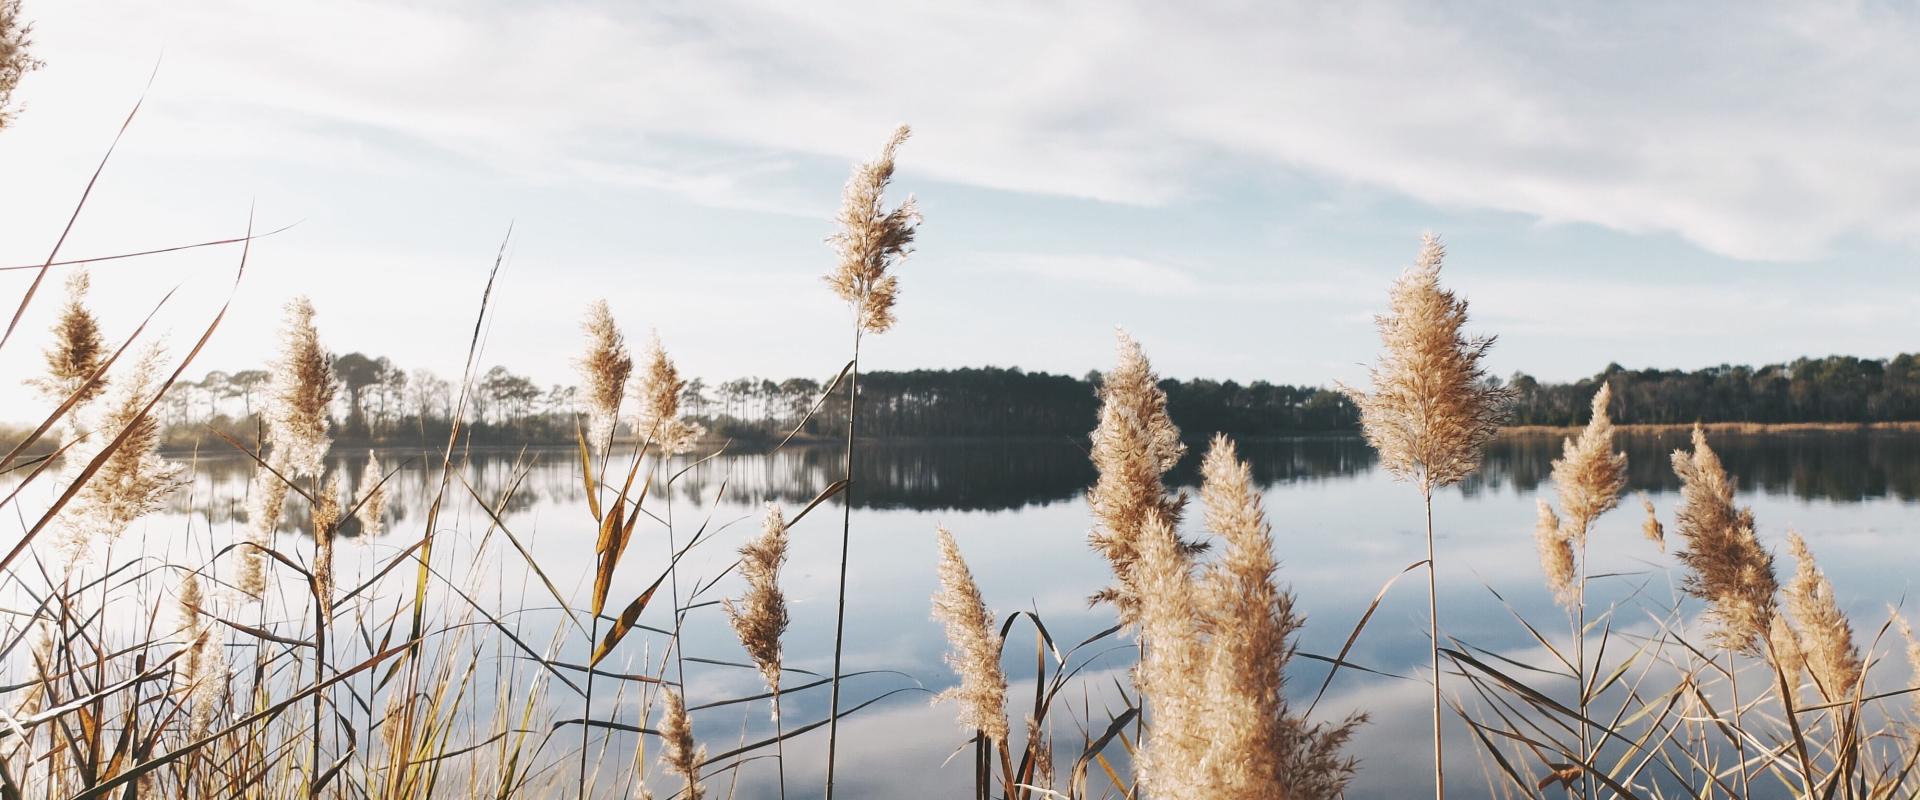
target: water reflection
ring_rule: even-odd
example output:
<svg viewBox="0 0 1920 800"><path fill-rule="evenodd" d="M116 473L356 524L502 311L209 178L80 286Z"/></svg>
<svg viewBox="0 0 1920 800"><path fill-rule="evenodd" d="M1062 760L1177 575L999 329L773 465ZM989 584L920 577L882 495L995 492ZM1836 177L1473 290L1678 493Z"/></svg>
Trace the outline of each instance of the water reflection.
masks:
<svg viewBox="0 0 1920 800"><path fill-rule="evenodd" d="M1077 500L1095 478L1083 441L1076 440L871 443L856 462L856 508L932 511L999 511ZM1920 499L1920 433L1900 431L1824 431L1765 434L1719 434L1712 442L1743 489L1807 500L1858 502L1877 498ZM655 497L668 492L666 471L686 470L670 488L677 498L697 504L724 486L734 502L804 504L840 476L842 452L836 447L812 446L765 454L725 454L702 463L684 457L655 477ZM496 501L516 479L520 487L507 499L507 512L580 497L581 485L571 450L522 451L498 449L464 452L458 471L480 496ZM1239 446L1262 486L1351 477L1373 471L1377 456L1362 440L1352 437L1247 440ZM1550 479L1551 460L1560 454L1561 438L1547 435L1505 436L1490 446L1483 469L1460 487L1468 497L1491 493L1531 494ZM250 462L235 456L197 459L195 491L173 496L173 512L201 514L210 524L244 520ZM1688 443L1685 432L1622 435L1618 445L1629 455L1630 491L1658 494L1679 489L1667 456ZM403 523L430 500L438 485L438 453L391 451L384 457L389 466L412 463L388 482L392 522ZM1203 445L1196 443L1169 478L1175 487L1195 488ZM341 457L335 462L350 490L366 484L365 458ZM469 490L455 477L449 490L458 495ZM290 516L306 513L297 499L288 506Z"/></svg>

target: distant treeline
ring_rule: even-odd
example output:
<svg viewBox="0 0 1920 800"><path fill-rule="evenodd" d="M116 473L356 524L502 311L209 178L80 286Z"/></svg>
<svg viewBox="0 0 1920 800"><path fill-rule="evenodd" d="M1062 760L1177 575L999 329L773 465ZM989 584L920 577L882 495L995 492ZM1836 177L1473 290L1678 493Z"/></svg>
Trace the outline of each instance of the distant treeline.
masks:
<svg viewBox="0 0 1920 800"><path fill-rule="evenodd" d="M1664 424L1701 422L1792 423L1863 423L1920 420L1920 355L1902 354L1886 361L1839 355L1757 367L1723 365L1697 370L1629 370L1614 364L1595 377L1570 384L1545 384L1519 373L1509 381L1520 394L1509 423L1517 425L1572 425L1585 423L1591 398L1602 380L1612 385L1612 416L1617 423Z"/></svg>
<svg viewBox="0 0 1920 800"><path fill-rule="evenodd" d="M1886 361L1838 356L1761 367L1721 366L1692 371L1630 370L1612 364L1601 374L1572 383L1550 385L1519 372L1507 381L1519 392L1511 424L1557 426L1582 424L1600 380L1613 384L1613 416L1618 423L1748 422L1756 423L1920 421L1920 356L1902 355ZM952 438L1084 436L1096 422L1098 371L1081 377L992 367L863 373L860 430L874 438ZM1358 410L1341 394L1328 388L1199 379L1162 381L1173 420L1195 437L1219 431L1241 436L1339 433L1357 430ZM444 442L457 406L456 385L425 370L404 370L384 359L351 352L335 359L341 389L335 408L336 440L342 443L417 444ZM805 378L744 378L718 383L690 380L683 409L706 424L712 435L744 441L769 441L797 428L804 439L837 437L845 422L844 391L836 391L815 409L827 382ZM542 386L503 367L494 367L477 378L467 403L465 430L475 443L565 443L574 440L577 389L567 385ZM205 441L210 427L246 440L257 430L266 372L211 372L199 382L179 382L163 407L168 443L178 448Z"/></svg>

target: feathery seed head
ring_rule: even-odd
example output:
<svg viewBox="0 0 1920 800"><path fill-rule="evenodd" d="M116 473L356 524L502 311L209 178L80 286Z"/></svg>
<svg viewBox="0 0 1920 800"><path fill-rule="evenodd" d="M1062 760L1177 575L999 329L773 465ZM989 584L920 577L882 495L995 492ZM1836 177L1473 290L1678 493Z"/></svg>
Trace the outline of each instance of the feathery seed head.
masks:
<svg viewBox="0 0 1920 800"><path fill-rule="evenodd" d="M225 674L222 652L216 631L202 621L204 596L197 576L190 574L183 580L178 599L182 623L183 639L188 652L182 662L181 677L188 687L189 736L196 739L205 734L210 725Z"/></svg>
<svg viewBox="0 0 1920 800"><path fill-rule="evenodd" d="M699 764L705 760L706 750L695 741L689 716L679 693L669 688L662 691L665 696L665 709L661 732L663 747L661 762L666 772L681 777L686 784L682 796L688 800L702 800L705 791L699 782Z"/></svg>
<svg viewBox="0 0 1920 800"><path fill-rule="evenodd" d="M1572 541L1563 527L1562 521L1547 501L1538 500L1538 518L1534 534L1544 574L1557 602L1567 609L1577 608L1580 602L1580 587L1575 575L1576 567Z"/></svg>
<svg viewBox="0 0 1920 800"><path fill-rule="evenodd" d="M366 486L355 515L361 526L361 536L368 538L378 537L383 531L386 491L383 465L374 451L369 450L367 463L362 480Z"/></svg>
<svg viewBox="0 0 1920 800"><path fill-rule="evenodd" d="M1000 661L1002 642L994 626L994 616L986 606L972 575L950 532L943 527L938 529L940 551L940 592L934 596L933 617L944 623L951 650L946 660L961 679L960 684L937 695L934 702L953 700L960 705L960 721L964 727L978 731L996 742L1008 742L1008 724L1004 708L1007 683Z"/></svg>
<svg viewBox="0 0 1920 800"><path fill-rule="evenodd" d="M1788 535L1789 548L1797 563L1796 570L1786 588L1787 607L1798 627L1801 649L1805 653L1806 665L1829 702L1836 702L1851 695L1860 679L1863 667L1849 620L1839 607L1830 581L1819 567L1801 535L1790 531Z"/></svg>
<svg viewBox="0 0 1920 800"><path fill-rule="evenodd" d="M1768 633L1769 653L1773 664L1790 686L1799 686L1800 676L1807 666L1807 657L1801 645L1801 633L1795 630L1784 614L1772 616Z"/></svg>
<svg viewBox="0 0 1920 800"><path fill-rule="evenodd" d="M1734 505L1735 487L1698 425L1692 433L1693 453L1677 449L1672 456L1673 469L1682 481L1681 502L1676 511L1676 527L1687 547L1675 555L1689 571L1682 588L1709 604L1708 616L1718 623L1716 637L1729 651L1756 652L1760 638L1770 632L1778 584L1771 555L1758 544L1751 511Z"/></svg>
<svg viewBox="0 0 1920 800"><path fill-rule="evenodd" d="M1178 463L1186 449L1166 410L1167 397L1140 346L1123 331L1117 331L1119 357L1115 368L1105 376L1098 393L1102 402L1098 424L1091 436L1091 457L1099 475L1087 498L1098 523L1088 538L1109 562L1117 582L1100 597L1116 601L1124 619L1131 616L1136 599L1130 575L1138 556L1136 541L1149 515L1159 515L1171 526L1177 526L1185 499L1169 496L1161 477ZM1194 546L1183 542L1181 550L1190 551Z"/></svg>
<svg viewBox="0 0 1920 800"><path fill-rule="evenodd" d="M96 318L84 303L90 287L90 276L85 270L77 270L66 278L67 297L53 331L54 340L45 354L47 371L44 377L29 380L48 400L59 403L78 392L78 406L96 398L106 386L106 377L92 378L107 356ZM0 48L4 47L4 31L0 31ZM4 69L4 55L0 55L0 70ZM4 91L0 91L0 105L4 105ZM4 6L0 4L0 14L4 14Z"/></svg>
<svg viewBox="0 0 1920 800"><path fill-rule="evenodd" d="M273 538L278 529L289 487L285 480L273 472L284 467L284 454L277 451L268 461L274 469L261 468L256 471L249 491L248 524L245 535L248 546L239 549L240 565L236 586L243 594L256 599L263 597L266 587L265 555L261 550L271 547Z"/></svg>
<svg viewBox="0 0 1920 800"><path fill-rule="evenodd" d="M687 383L680 377L677 367L664 350L658 335L650 336L645 367L638 387L637 417L634 422L634 432L641 437L650 437L664 454L677 454L691 451L704 430L700 424L680 418L680 399Z"/></svg>
<svg viewBox="0 0 1920 800"><path fill-rule="evenodd" d="M315 540L315 559L312 572L317 596L323 610L330 610L332 593L334 586L334 547L337 531L342 515L339 478L337 474L329 478L315 498L311 511L312 534Z"/></svg>
<svg viewBox="0 0 1920 800"><path fill-rule="evenodd" d="M1642 498L1645 515L1642 525L1643 534L1646 539L1656 544L1661 553L1665 553L1665 530L1650 499L1643 496Z"/></svg>
<svg viewBox="0 0 1920 800"><path fill-rule="evenodd" d="M783 514L778 506L769 504L764 515L762 534L741 547L740 573L749 587L740 601L727 600L724 605L731 624L741 642L760 670L770 690L778 693L780 686L782 650L781 639L789 623L786 601L778 582L779 572L787 557L788 537Z"/></svg>
<svg viewBox="0 0 1920 800"><path fill-rule="evenodd" d="M73 460L77 464L86 464L124 430L124 439L85 484L63 516L75 547L83 547L95 534L110 540L118 537L135 520L162 507L168 495L184 485L183 468L159 455L160 435L158 421L145 410L152 399L165 353L157 344L146 349L108 407L89 452Z"/></svg>
<svg viewBox="0 0 1920 800"><path fill-rule="evenodd" d="M860 332L883 333L896 322L892 308L898 293L898 280L888 270L909 255L921 216L912 196L890 211L884 207L884 195L893 174L895 151L911 135L908 126L899 126L877 159L856 166L844 189L837 232L827 240L838 256L837 266L825 278L832 290L853 309Z"/></svg>
<svg viewBox="0 0 1920 800"><path fill-rule="evenodd" d="M587 350L577 363L584 382L583 402L589 415L590 440L595 450L605 450L617 424L619 406L626 392L634 364L624 339L605 300L598 300L589 306L582 324L587 337Z"/></svg>
<svg viewBox="0 0 1920 800"><path fill-rule="evenodd" d="M265 413L272 445L283 454L288 477L317 476L322 472L322 463L331 445L328 410L334 398L336 385L331 356L321 345L313 320L316 311L308 298L300 295L286 305L279 353L271 364L272 382Z"/></svg>
<svg viewBox="0 0 1920 800"><path fill-rule="evenodd" d="M1158 513L1149 513L1136 539L1138 557L1132 572L1138 605L1138 634L1145 652L1135 671L1135 682L1146 703L1151 727L1135 764L1136 779L1147 797L1205 796L1203 763L1208 749L1203 721L1207 712L1204 693L1209 657L1201 636L1190 559L1186 557L1174 531Z"/></svg>
<svg viewBox="0 0 1920 800"><path fill-rule="evenodd" d="M1372 372L1373 392L1340 386L1361 410L1364 434L1379 453L1382 465L1398 479L1418 481L1423 493L1458 482L1477 469L1485 447L1497 432L1515 393L1491 382L1481 362L1495 341L1493 337L1468 337L1461 331L1468 320L1468 303L1440 286L1439 275L1445 251L1438 238L1428 234L1418 262L1402 274L1391 289L1389 312L1375 318L1384 348Z"/></svg>
<svg viewBox="0 0 1920 800"><path fill-rule="evenodd" d="M12 92L25 74L41 67L41 62L29 56L32 26L21 18L20 0L0 0L0 129L4 129L11 121L15 112L11 104Z"/></svg>
<svg viewBox="0 0 1920 800"><path fill-rule="evenodd" d="M1911 626L1898 610L1890 606L1889 612L1900 630L1905 644L1905 657L1909 671L1909 684L1920 685L1920 636L1917 636ZM1912 699L1913 713L1920 716L1920 693L1916 693Z"/></svg>
<svg viewBox="0 0 1920 800"><path fill-rule="evenodd" d="M1607 411L1610 394L1610 385L1603 383L1593 399L1590 421L1578 439L1569 438L1563 443L1563 456L1552 463L1553 477L1570 526L1569 534L1576 545L1583 545L1591 523L1601 515L1617 506L1627 481L1627 461L1625 453L1612 451L1614 429Z"/></svg>

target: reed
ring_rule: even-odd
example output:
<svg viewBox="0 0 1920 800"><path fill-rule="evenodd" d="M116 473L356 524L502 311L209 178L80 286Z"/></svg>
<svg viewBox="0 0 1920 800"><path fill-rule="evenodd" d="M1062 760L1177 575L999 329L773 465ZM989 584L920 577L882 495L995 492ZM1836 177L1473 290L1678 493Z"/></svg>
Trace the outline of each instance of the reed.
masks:
<svg viewBox="0 0 1920 800"><path fill-rule="evenodd" d="M912 196L889 210L884 197L894 175L896 151L910 135L910 127L903 125L896 130L876 159L857 165L845 185L835 233L827 240L837 257L835 265L824 277L829 287L847 305L852 316L852 354L847 367L846 444L840 501L843 509L841 547L837 587L835 637L830 696L825 798L832 800L837 759L845 628L847 568L851 553L851 521L858 412L858 392L861 345L864 335L887 332L896 322L893 307L899 295L898 277L891 270L909 255L922 217Z"/></svg>
<svg viewBox="0 0 1920 800"><path fill-rule="evenodd" d="M1432 491L1461 482L1477 468L1487 443L1498 433L1514 394L1490 379L1481 363L1496 340L1490 336L1469 337L1462 331L1468 321L1468 303L1439 284L1446 250L1437 236L1426 234L1418 260L1397 279L1389 292L1389 312L1375 317L1383 349L1371 372L1372 390L1341 387L1361 410L1363 434L1379 453L1381 465L1397 479L1416 484L1426 508L1427 570L1433 692L1431 710L1436 799L1444 800L1445 789L1440 656L1441 648L1432 509Z"/></svg>
<svg viewBox="0 0 1920 800"><path fill-rule="evenodd" d="M222 797L251 799L645 797L655 767L684 799L733 794L772 758L784 796L787 739L824 734L831 796L841 720L919 686L917 679L843 707L847 679L889 680L887 670L843 670L861 339L897 324L898 276L920 222L915 202L885 203L904 127L848 181L832 244L838 261L827 282L852 312L853 350L846 368L844 475L791 515L773 506L745 533L718 519L728 483L684 485L704 433L681 408L687 381L655 335L635 358L604 302L586 307L578 486L529 486L526 461L492 485L458 448L491 294L483 296L453 425L428 495L371 451L351 493L328 460L337 383L309 301L287 303L259 442L233 444L255 466L244 500L188 494L190 470L160 452L151 413L219 323L175 362L138 326L117 346L88 307L90 280L74 271L34 385L50 411L38 431L67 430L59 462L6 459L25 536L0 567L9 596L0 619L0 798ZM1682 485L1674 527L1685 599L1668 606L1641 589L1660 575L1589 575L1595 521L1618 506L1627 481L1601 386L1587 427L1564 443L1534 531L1549 586L1574 620L1570 648L1513 614L1537 648L1498 650L1440 637L1433 494L1471 475L1509 397L1481 368L1492 339L1466 336L1467 304L1438 283L1444 251L1432 237L1392 291L1371 391L1351 390L1385 469L1419 487L1427 516L1425 568L1432 649L1435 795L1445 794L1441 705L1454 709L1485 760L1490 795L1540 797L1556 785L1585 798L1797 796L1887 800L1920 792L1920 733L1891 707L1920 702L1911 673L1900 684L1875 673L1888 645L1841 611L1840 593L1797 532L1783 538L1798 567L1786 581L1702 431L1671 462ZM1372 607L1335 657L1299 650L1305 620L1278 570L1290 543L1277 539L1253 473L1230 440L1216 436L1200 460L1197 522L1167 477L1187 453L1154 368L1137 342L1121 332L1091 434L1090 547L1110 567L1113 625L1078 642L1058 641L1038 610L993 613L951 533L941 528L933 616L945 626L956 683L937 699L954 703L975 744L975 793L996 798L1323 798L1343 796L1361 766L1348 751L1365 713L1325 719L1298 703L1287 676L1305 657L1347 671ZM785 664L796 645L790 625L811 607L781 585L791 548L810 542L802 520L837 495L842 507L832 674L811 674ZM563 592L525 513L529 492L584 501L596 543L583 591ZM772 735L743 726L738 746L702 745L693 724L771 702ZM1613 610L1587 620L1589 580L1641 580L1620 604L1647 619L1616 631ZM0 110L26 40L16 1L0 0ZM747 655L746 664L685 650L722 615ZM1032 627L1032 698L1006 668L1013 629ZM720 546L738 562L681 588L681 559ZM1139 653L1111 711L1098 709L1094 674ZM712 503L692 536L673 522L673 496ZM1920 673L1920 645L1896 610L1879 633L1900 629L1909 672ZM1644 497L1646 537L1664 547L1666 528ZM609 596L638 568L644 588L623 605ZM1695 644L1694 611L1701 608L1718 651ZM245 522L218 527L219 504L244 505ZM155 515L167 507L192 511L178 531ZM1766 689L1742 696L1741 679L1771 671ZM629 545L651 535L668 543L664 557ZM920 778L920 764L859 765ZM57 543L33 538L56 521L69 535ZM756 687L736 697L720 694L740 676ZM1471 691L1442 696L1443 656L1448 680ZM841 391L837 378L801 425ZM49 560L82 543L89 559ZM1578 702L1560 701L1565 678L1577 683ZM492 599L473 588L491 576L500 588ZM457 533L437 558L433 537ZM623 424L636 446L615 446Z"/></svg>

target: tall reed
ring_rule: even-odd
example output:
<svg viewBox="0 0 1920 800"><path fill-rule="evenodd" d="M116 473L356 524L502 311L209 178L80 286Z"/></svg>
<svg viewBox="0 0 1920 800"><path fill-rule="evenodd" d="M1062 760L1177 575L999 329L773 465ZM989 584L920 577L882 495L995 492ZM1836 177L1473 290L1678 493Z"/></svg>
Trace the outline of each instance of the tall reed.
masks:
<svg viewBox="0 0 1920 800"><path fill-rule="evenodd" d="M1157 511L1149 512L1137 541L1140 636L1146 646L1135 679L1152 715L1136 768L1138 784L1149 798L1200 797L1246 800L1281 797L1322 798L1339 796L1355 771L1355 761L1341 752L1365 715L1356 715L1338 723L1313 723L1293 711L1285 695L1287 667L1294 654L1293 640L1304 621L1294 610L1293 596L1277 584L1272 535L1249 469L1229 439L1217 435L1202 464L1202 494L1207 528L1225 544L1218 560L1202 566L1197 577L1172 530Z"/></svg>
<svg viewBox="0 0 1920 800"><path fill-rule="evenodd" d="M1578 438L1564 439L1562 456L1552 462L1552 475L1566 518L1557 524L1557 530L1536 532L1543 546L1543 563L1548 565L1549 581L1562 605L1568 607L1574 651L1574 673L1577 695L1577 709L1582 720L1578 727L1582 763L1590 763L1597 758L1591 723L1586 722L1590 688L1586 655L1587 623L1586 599L1589 576L1587 544L1592 525L1599 516L1617 507L1627 483L1627 455L1612 450L1614 431L1608 411L1611 395L1610 384L1603 383L1592 397L1590 420ZM1571 567L1577 562L1577 581L1569 581L1559 573L1561 565L1546 563L1563 557L1561 553L1547 554L1548 549L1563 551ZM1597 794L1591 770L1583 770L1587 795ZM1551 511L1542 500L1542 526ZM1546 541L1557 538L1557 545Z"/></svg>
<svg viewBox="0 0 1920 800"><path fill-rule="evenodd" d="M1432 504L1433 490L1458 483L1478 468L1485 447L1499 429L1515 393L1491 380L1481 362L1496 340L1490 336L1469 337L1462 332L1468 320L1468 303L1440 285L1439 276L1446 250L1436 236L1427 234L1416 263L1401 274L1389 292L1390 310L1375 318L1384 350L1371 371L1372 391L1341 387L1361 410L1363 433L1379 454L1382 466L1397 479L1415 483L1426 509L1427 570L1433 688L1431 709L1436 799L1445 800L1439 627Z"/></svg>
<svg viewBox="0 0 1920 800"><path fill-rule="evenodd" d="M777 505L769 504L763 516L762 534L740 548L740 571L748 590L740 600L726 600L724 606L732 628L760 672L771 694L772 718L774 722L780 796L785 797L784 728L781 712L782 639L790 622L785 596L779 584L779 571L787 559L788 539L784 515Z"/></svg>
<svg viewBox="0 0 1920 800"><path fill-rule="evenodd" d="M825 798L833 800L837 753L845 627L847 567L851 550L851 523L861 343L864 335L884 333L896 323L893 308L898 295L898 278L890 271L910 254L921 216L912 196L890 210L885 205L885 193L893 178L896 150L910 136L910 127L903 125L896 130L876 159L856 166L844 188L836 232L827 240L837 256L836 266L824 276L828 285L852 312L852 351L847 374L847 429L841 502L843 518L836 606L835 640L831 685Z"/></svg>

